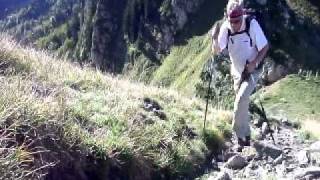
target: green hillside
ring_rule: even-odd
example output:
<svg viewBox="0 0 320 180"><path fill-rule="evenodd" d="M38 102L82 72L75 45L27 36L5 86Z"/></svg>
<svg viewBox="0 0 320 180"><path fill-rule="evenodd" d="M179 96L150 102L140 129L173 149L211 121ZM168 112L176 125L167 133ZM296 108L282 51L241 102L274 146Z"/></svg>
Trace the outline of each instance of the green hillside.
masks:
<svg viewBox="0 0 320 180"><path fill-rule="evenodd" d="M285 116L289 118L289 120L298 122L302 125L305 130L309 130L317 136L320 137L318 126L319 128L320 124L320 78L314 74L313 75L308 73L308 75L291 75L268 87L256 95L257 100L261 97L267 109L269 114L279 116Z"/></svg>
<svg viewBox="0 0 320 180"><path fill-rule="evenodd" d="M154 74L153 78L152 83L158 85L171 87L178 90L190 95L195 93L196 84L200 82L200 75L203 69L204 64L207 62L210 57L211 48L211 40L209 36L204 35L194 37L189 40L186 45L176 46L172 49L169 55L165 58L163 63L157 70Z"/></svg>
<svg viewBox="0 0 320 180"><path fill-rule="evenodd" d="M1 47L0 54L1 69L0 108L0 143L9 150L0 152L0 171L3 177L10 179L20 175L24 179L34 179L44 174L54 179L54 174L58 172L65 176L77 177L82 174L100 179L119 177L126 179L134 175L143 179L153 179L159 177L174 178L187 176L191 177L196 175L206 163L206 157L219 149L224 137L231 129L222 122L231 116L225 116L226 112L221 112L210 109L207 127L207 136L203 136L204 103L200 100L183 97L175 91L137 84L87 68L82 68L70 63L56 59L43 52L39 52L28 48L24 49L2 34L0 40Z"/></svg>

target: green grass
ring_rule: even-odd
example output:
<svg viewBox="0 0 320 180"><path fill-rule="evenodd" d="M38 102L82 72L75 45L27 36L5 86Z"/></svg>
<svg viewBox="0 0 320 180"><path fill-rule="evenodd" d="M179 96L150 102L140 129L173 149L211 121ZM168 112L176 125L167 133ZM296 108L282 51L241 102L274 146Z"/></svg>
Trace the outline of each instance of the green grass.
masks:
<svg viewBox="0 0 320 180"><path fill-rule="evenodd" d="M210 58L210 47L211 42L209 37L206 35L193 37L189 40L186 45L181 45L173 47L169 55L165 59L159 69L154 73L154 77L152 81L153 84L171 87L187 94L195 94L195 86L200 80L200 74L206 61Z"/></svg>
<svg viewBox="0 0 320 180"><path fill-rule="evenodd" d="M77 163L84 168L92 165L74 161L70 157L85 157L89 155L100 161L105 161L106 166L112 166L112 161L124 162L123 168L127 168L128 175L141 172L147 169L152 169L147 176L165 171L172 177L185 176L193 177L199 168L205 161L210 152L218 149L228 131L228 126L219 122L224 120L223 116L220 111L209 110L208 114L207 135L204 139L202 135L202 127L204 112L204 104L201 100L186 98L175 91L131 82L125 79L111 76L89 68L80 68L73 64L53 58L44 52L39 52L32 49L23 48L2 35L0 41L2 48L0 52L0 61L10 65L1 67L2 72L0 80L2 85L0 89L0 132L0 146L12 149L6 153L0 152L0 169L6 169L5 177L13 178L14 174L19 174L24 179L35 179L48 172L48 168L58 165L62 167L71 165L68 163ZM150 98L158 102L166 116L164 120L152 112L147 111L143 107L145 98ZM21 148L25 155L21 158L14 154L19 153ZM12 156L11 166L6 166ZM191 130L196 136L189 136ZM15 138L22 137L21 141ZM96 173L104 174L97 170ZM39 151L33 147L39 147ZM12 138L14 143L10 143Z"/></svg>
<svg viewBox="0 0 320 180"><path fill-rule="evenodd" d="M320 93L319 95L320 87L320 78L313 75L304 76L300 75L290 75L285 78L266 88L262 94L260 93L267 110L270 114L279 115L283 115L287 116L290 120L300 122L303 128L311 131L316 134L317 137L320 137L317 131L319 131L312 127L319 127L320 121Z"/></svg>
<svg viewBox="0 0 320 180"><path fill-rule="evenodd" d="M56 50L63 45L65 40L67 39L68 25L67 23L66 23L56 28L49 34L38 39L35 43L38 48L52 50Z"/></svg>
<svg viewBox="0 0 320 180"><path fill-rule="evenodd" d="M291 75L281 80L273 85L269 89L268 87L266 92L263 96L265 103L270 106L270 110L277 112L277 110L283 110L291 118L303 120L304 119L310 119L310 118L319 120L320 111L320 96L319 92L320 88L320 79L318 78L312 77L309 79L295 75Z"/></svg>

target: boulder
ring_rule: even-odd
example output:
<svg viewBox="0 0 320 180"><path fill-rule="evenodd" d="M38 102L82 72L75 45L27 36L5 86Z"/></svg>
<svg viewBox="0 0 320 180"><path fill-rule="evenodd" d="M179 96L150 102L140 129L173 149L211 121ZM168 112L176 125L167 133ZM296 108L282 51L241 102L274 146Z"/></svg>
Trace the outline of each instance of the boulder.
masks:
<svg viewBox="0 0 320 180"><path fill-rule="evenodd" d="M305 165L309 164L310 160L310 155L308 151L304 150L303 150L299 152L298 153L296 156L300 165Z"/></svg>
<svg viewBox="0 0 320 180"><path fill-rule="evenodd" d="M297 172L295 176L296 179L315 179L320 178L320 167L310 167L306 169L304 169L302 170Z"/></svg>
<svg viewBox="0 0 320 180"><path fill-rule="evenodd" d="M318 141L310 145L309 150L311 152L320 152L320 141Z"/></svg>
<svg viewBox="0 0 320 180"><path fill-rule="evenodd" d="M266 142L262 142L256 141L253 145L256 150L258 153L259 154L260 154L272 157L274 159L275 159L282 154L282 150L278 147L270 143Z"/></svg>
<svg viewBox="0 0 320 180"><path fill-rule="evenodd" d="M226 162L225 167L232 169L241 169L247 165L248 163L245 158L240 155L236 155L232 157Z"/></svg>

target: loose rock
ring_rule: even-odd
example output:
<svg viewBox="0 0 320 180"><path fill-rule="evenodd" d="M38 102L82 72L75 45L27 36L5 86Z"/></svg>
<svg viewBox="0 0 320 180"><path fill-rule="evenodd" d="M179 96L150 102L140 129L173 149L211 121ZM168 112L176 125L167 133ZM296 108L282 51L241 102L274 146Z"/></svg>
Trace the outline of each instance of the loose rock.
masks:
<svg viewBox="0 0 320 180"><path fill-rule="evenodd" d="M305 165L309 163L310 161L310 154L307 152L309 151L303 150L301 151L297 154L297 158L299 162L300 165Z"/></svg>
<svg viewBox="0 0 320 180"><path fill-rule="evenodd" d="M248 164L245 158L240 155L236 155L232 157L231 157L225 165L227 168L234 169L241 169L247 165Z"/></svg>
<svg viewBox="0 0 320 180"><path fill-rule="evenodd" d="M275 159L282 154L282 150L274 145L269 143L263 142L254 142L253 146L254 146L259 154L264 154L273 158L274 159Z"/></svg>
<svg viewBox="0 0 320 180"><path fill-rule="evenodd" d="M320 141L318 141L312 144L311 145L309 148L309 151L312 152L320 152Z"/></svg>
<svg viewBox="0 0 320 180"><path fill-rule="evenodd" d="M295 178L300 179L311 179L320 178L320 168L318 167L309 167L311 168L304 169L304 170L297 173L295 177Z"/></svg>
<svg viewBox="0 0 320 180"><path fill-rule="evenodd" d="M216 180L231 180L230 176L226 171L222 171L222 173L221 171L215 179Z"/></svg>
<svg viewBox="0 0 320 180"><path fill-rule="evenodd" d="M261 130L262 131L262 135L267 135L269 133L269 129L268 124L267 122L263 122Z"/></svg>

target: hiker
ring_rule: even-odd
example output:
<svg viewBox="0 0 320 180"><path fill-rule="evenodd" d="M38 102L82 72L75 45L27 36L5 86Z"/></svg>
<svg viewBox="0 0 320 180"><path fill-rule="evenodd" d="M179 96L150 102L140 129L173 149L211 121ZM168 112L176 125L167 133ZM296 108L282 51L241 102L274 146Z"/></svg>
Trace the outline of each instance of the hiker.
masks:
<svg viewBox="0 0 320 180"><path fill-rule="evenodd" d="M222 24L217 23L212 32L213 40L212 48L214 53L220 53L223 51L228 51L231 61L231 72L234 82L234 88L236 95L234 104L233 129L237 137L238 143L237 151L242 151L243 146L250 146L250 142L249 107L250 96L256 85L262 71L262 62L269 48L268 42L257 20L251 16L246 15L242 3L234 0L230 0L227 5L226 17Z"/></svg>

